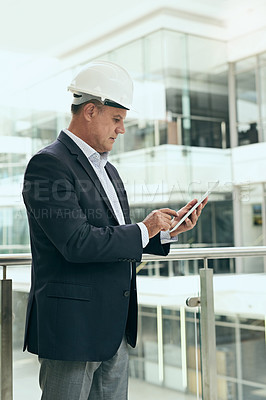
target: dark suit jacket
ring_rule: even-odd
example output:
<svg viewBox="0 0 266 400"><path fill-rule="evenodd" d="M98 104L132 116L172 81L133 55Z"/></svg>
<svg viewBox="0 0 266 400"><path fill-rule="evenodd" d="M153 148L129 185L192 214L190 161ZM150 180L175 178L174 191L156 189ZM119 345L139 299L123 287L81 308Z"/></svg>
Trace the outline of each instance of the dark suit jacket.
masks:
<svg viewBox="0 0 266 400"><path fill-rule="evenodd" d="M136 343L137 321L137 302L135 262L141 260L143 251L140 228L130 222L129 207L125 190L116 168L107 162L106 169L118 195L124 215L126 225L119 226L118 222L104 190L96 174L83 152L65 133L61 132L56 141L33 156L26 168L23 195L27 210L30 230L32 257L32 282L27 311L24 348L40 357L60 360L103 361L111 358L116 352L125 333L129 344L134 347ZM161 245L159 234L145 247L145 252L166 255L169 250L169 245Z"/></svg>

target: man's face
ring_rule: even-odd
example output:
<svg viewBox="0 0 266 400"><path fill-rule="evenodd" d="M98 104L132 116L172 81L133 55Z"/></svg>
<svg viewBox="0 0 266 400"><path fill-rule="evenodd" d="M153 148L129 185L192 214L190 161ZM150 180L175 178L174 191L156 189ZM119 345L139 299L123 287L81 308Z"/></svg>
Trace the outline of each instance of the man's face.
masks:
<svg viewBox="0 0 266 400"><path fill-rule="evenodd" d="M119 134L125 134L124 120L126 116L127 110L123 109L106 106L104 106L99 112L98 108L92 120L90 137L89 138L89 142L90 146L94 148L97 152L101 153L111 151L114 143Z"/></svg>

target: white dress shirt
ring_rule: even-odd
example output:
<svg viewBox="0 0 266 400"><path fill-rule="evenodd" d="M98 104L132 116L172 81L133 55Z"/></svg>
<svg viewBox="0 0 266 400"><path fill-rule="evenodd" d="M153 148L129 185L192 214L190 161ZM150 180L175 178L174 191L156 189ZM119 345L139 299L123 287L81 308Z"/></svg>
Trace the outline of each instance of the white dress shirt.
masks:
<svg viewBox="0 0 266 400"><path fill-rule="evenodd" d="M106 165L108 157L109 152L102 153L100 154L85 142L67 129L64 129L64 133L66 133L77 145L82 151L85 155L92 166L100 181L104 189L120 225L124 225L125 223L123 212L116 192L114 187L104 167ZM149 242L149 237L148 230L144 223L140 222L141 223L137 223L141 231L142 243L144 249ZM169 231L161 232L161 243L166 243L170 242L177 241L177 238L171 238Z"/></svg>

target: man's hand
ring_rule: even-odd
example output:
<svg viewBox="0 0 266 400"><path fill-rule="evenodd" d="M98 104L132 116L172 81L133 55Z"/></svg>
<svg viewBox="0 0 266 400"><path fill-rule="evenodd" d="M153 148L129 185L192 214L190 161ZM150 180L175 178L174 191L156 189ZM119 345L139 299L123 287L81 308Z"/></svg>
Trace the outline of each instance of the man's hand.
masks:
<svg viewBox="0 0 266 400"><path fill-rule="evenodd" d="M199 217L203 208L204 208L207 203L208 199L208 196L192 213L177 229L170 233L171 238L172 237L176 236L181 233L193 229L196 224ZM197 203L197 199L194 199L188 203L182 208L178 211L178 216L173 219L172 218L170 230L174 227L183 216Z"/></svg>
<svg viewBox="0 0 266 400"><path fill-rule="evenodd" d="M164 208L164 209L155 210L153 211L142 221L148 229L149 237L150 238L154 237L155 235L161 231L166 231L170 229L171 229L173 220L172 221L172 217L176 218L178 217L178 213L174 210L172 210L168 208Z"/></svg>

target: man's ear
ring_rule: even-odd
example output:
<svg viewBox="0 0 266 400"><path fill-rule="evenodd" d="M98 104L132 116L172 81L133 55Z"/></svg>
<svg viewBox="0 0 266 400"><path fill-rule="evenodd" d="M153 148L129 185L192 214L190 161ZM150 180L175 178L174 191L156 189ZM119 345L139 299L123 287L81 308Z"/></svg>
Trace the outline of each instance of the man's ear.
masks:
<svg viewBox="0 0 266 400"><path fill-rule="evenodd" d="M85 105L83 109L83 113L84 117L87 121L91 121L92 117L96 115L97 111L97 107L96 105L92 103L89 103Z"/></svg>

